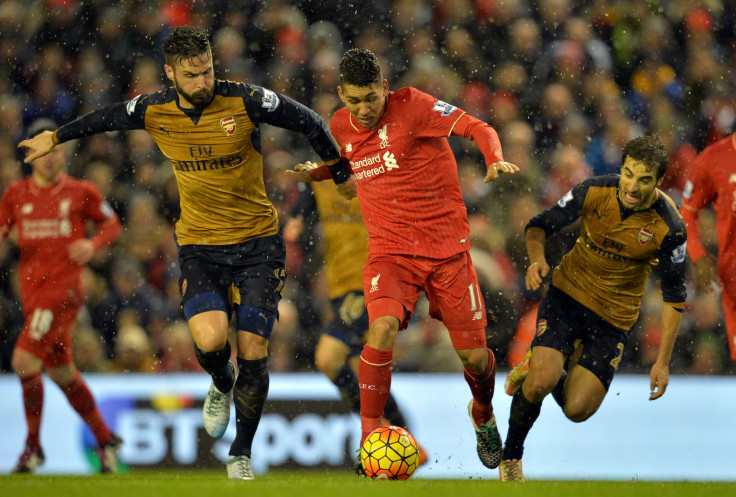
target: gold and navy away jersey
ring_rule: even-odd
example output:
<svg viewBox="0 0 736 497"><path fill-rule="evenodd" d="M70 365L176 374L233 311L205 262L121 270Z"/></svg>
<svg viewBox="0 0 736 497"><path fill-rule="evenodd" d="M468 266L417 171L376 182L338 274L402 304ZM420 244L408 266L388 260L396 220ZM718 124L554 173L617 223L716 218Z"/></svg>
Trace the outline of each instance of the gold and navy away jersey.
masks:
<svg viewBox="0 0 736 497"><path fill-rule="evenodd" d="M580 218L581 222L580 234L573 248L553 271L552 284L617 327L628 330L633 326L638 316L647 281L653 267L660 265L663 300L681 310L686 299L685 278L685 262L686 234L683 221L671 199L660 190L657 199L649 209L636 211L624 208L618 198L618 174L590 178L577 185L554 205L533 218L526 227L542 228L549 236Z"/></svg>
<svg viewBox="0 0 736 497"><path fill-rule="evenodd" d="M364 225L359 202L356 197L349 201L339 195L333 182L323 181L300 185L300 194L292 209L293 216L299 214L307 218L316 208L321 222L324 251L325 267L328 283L328 295L330 299L338 298L352 291L363 291L362 271L368 255L368 234Z"/></svg>
<svg viewBox="0 0 736 497"><path fill-rule="evenodd" d="M179 106L177 92L173 87L157 93L140 95L129 101L115 104L92 112L59 128L55 137L61 142L110 130L145 129L154 139L165 156L170 160L176 175L181 205L181 216L175 228L178 244L227 245L277 233L278 223L276 210L267 197L263 177L263 158L260 145L260 124L264 123L303 133L322 160L333 163L340 156L324 122L314 111L287 97L258 86L217 80L215 84L213 100L203 109L184 109Z"/></svg>

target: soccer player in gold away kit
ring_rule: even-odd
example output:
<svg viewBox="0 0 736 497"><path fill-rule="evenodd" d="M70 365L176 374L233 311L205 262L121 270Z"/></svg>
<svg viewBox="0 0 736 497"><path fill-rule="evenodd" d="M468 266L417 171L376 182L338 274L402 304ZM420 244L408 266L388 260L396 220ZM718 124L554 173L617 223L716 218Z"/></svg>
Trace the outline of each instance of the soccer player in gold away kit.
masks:
<svg viewBox="0 0 736 497"><path fill-rule="evenodd" d="M663 144L655 137L643 136L632 140L624 146L621 173L591 178L577 185L554 205L533 218L526 227L526 242L530 263L526 277L526 288L537 290L551 271L544 254L545 239L580 218L581 228L576 244L552 272L551 285L539 306L536 335L524 360L510 372L506 382L506 392L513 395L507 436L500 468L501 481L524 481L521 464L524 442L540 411L543 398L550 393L561 406L566 417L575 422L585 421L596 412L603 401L622 356L628 335L638 316L648 278L655 266L659 266L663 299L661 336L657 358L650 371L650 401L664 395L669 381L669 365L686 298L685 279L686 233L684 223L671 199L658 189L668 165L668 154Z"/></svg>
<svg viewBox="0 0 736 497"><path fill-rule="evenodd" d="M18 145L28 149L27 163L45 154L59 143L111 130L146 129L173 166L178 185L182 213L175 230L182 273L180 283L184 312L189 324L200 364L213 378L203 411L205 429L215 439L223 436L229 423L231 398L236 399L236 433L227 462L228 478L253 479L251 447L268 391L267 347L285 282L285 246L278 228L277 212L266 194L263 176L263 158L260 147L260 125L264 123L302 133L325 164L332 169L342 159L322 119L315 112L289 98L258 86L214 79L212 52L207 34L197 27L182 26L173 30L164 43L165 73L174 86L165 90L101 108L64 125L54 132L44 132ZM229 359L228 322L234 311L237 328L237 376ZM335 167L335 182L347 180Z"/></svg>

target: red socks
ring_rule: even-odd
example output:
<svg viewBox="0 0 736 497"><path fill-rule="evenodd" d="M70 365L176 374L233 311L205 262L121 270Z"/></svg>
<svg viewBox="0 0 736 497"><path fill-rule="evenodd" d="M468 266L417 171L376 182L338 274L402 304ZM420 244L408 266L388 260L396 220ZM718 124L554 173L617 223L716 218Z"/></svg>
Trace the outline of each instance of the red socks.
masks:
<svg viewBox="0 0 736 497"><path fill-rule="evenodd" d="M488 366L485 371L480 374L464 369L464 377L470 388L474 400L472 409L473 417L477 426L489 422L493 414L492 399L494 394L496 365L495 357L491 350L488 348L489 358Z"/></svg>
<svg viewBox="0 0 736 497"><path fill-rule="evenodd" d="M111 432L107 425L102 418L94 399L86 384L77 370L73 380L68 384L61 388L68 400L70 404L86 423L90 428L101 446L109 442L111 437Z"/></svg>
<svg viewBox="0 0 736 497"><path fill-rule="evenodd" d="M40 447L40 427L43 403L44 393L42 378L42 374L40 371L35 374L20 378L23 400L28 431L26 444L33 447Z"/></svg>
<svg viewBox="0 0 736 497"><path fill-rule="evenodd" d="M361 417L362 432L361 444L370 433L381 425L381 419L389 393L391 382L391 367L393 351L375 349L365 344L362 352L358 373L360 389Z"/></svg>

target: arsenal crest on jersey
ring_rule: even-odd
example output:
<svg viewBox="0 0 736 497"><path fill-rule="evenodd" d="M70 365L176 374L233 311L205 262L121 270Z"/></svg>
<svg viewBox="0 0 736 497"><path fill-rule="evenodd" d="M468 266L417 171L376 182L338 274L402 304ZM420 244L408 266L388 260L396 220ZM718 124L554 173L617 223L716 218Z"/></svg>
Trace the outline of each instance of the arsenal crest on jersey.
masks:
<svg viewBox="0 0 736 497"><path fill-rule="evenodd" d="M650 229L642 228L639 233L639 234L638 238L641 245L645 245L650 242L653 237L653 233Z"/></svg>
<svg viewBox="0 0 736 497"><path fill-rule="evenodd" d="M237 124L235 118L232 116L221 118L220 123L222 128L227 134L227 135L231 136L235 133Z"/></svg>
<svg viewBox="0 0 736 497"><path fill-rule="evenodd" d="M546 319L541 319L537 324L536 336L540 336L547 330L547 326L548 324Z"/></svg>

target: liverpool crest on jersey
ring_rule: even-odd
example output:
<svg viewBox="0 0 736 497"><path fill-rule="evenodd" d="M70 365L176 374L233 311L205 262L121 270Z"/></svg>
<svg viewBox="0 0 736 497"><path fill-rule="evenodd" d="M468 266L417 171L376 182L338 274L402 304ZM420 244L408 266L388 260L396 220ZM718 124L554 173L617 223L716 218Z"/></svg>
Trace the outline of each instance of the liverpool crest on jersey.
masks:
<svg viewBox="0 0 736 497"><path fill-rule="evenodd" d="M380 146L381 150L389 146L388 133L387 124L384 124L384 126L378 130L378 134L381 141Z"/></svg>
<svg viewBox="0 0 736 497"><path fill-rule="evenodd" d="M220 122L222 129L226 132L228 136L232 136L235 133L237 124L235 118L232 116L221 118Z"/></svg>

